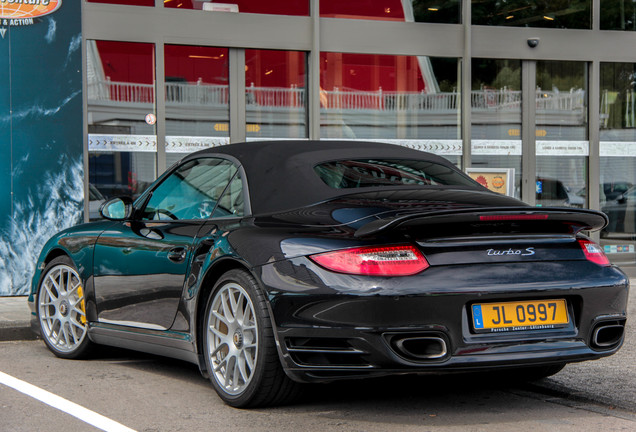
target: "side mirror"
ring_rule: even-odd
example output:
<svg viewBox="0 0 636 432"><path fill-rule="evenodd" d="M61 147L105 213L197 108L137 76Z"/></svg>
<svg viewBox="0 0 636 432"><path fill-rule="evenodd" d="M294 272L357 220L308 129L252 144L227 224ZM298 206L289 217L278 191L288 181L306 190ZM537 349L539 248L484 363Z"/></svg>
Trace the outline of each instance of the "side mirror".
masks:
<svg viewBox="0 0 636 432"><path fill-rule="evenodd" d="M133 202L131 198L127 197L117 197L106 201L101 205L100 210L101 216L108 220L121 221L131 218L133 207Z"/></svg>

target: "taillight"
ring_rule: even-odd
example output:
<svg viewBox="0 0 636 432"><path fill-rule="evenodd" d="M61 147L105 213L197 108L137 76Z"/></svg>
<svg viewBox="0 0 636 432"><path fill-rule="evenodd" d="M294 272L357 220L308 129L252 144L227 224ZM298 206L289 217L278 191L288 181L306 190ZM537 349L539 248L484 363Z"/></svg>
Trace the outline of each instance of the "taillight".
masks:
<svg viewBox="0 0 636 432"><path fill-rule="evenodd" d="M578 243L579 243L587 260L592 262L601 266L609 266L610 262L608 258L605 254L601 246L590 240L582 239L578 239Z"/></svg>
<svg viewBox="0 0 636 432"><path fill-rule="evenodd" d="M342 273L361 275L384 276L404 276L413 275L422 271L429 267L427 260L417 248L411 245L399 245L397 246L375 247L361 247L330 252L309 256L313 261L330 270Z"/></svg>
<svg viewBox="0 0 636 432"><path fill-rule="evenodd" d="M510 215L484 215L480 216L480 221L518 221L541 220L548 220L548 214L512 214Z"/></svg>

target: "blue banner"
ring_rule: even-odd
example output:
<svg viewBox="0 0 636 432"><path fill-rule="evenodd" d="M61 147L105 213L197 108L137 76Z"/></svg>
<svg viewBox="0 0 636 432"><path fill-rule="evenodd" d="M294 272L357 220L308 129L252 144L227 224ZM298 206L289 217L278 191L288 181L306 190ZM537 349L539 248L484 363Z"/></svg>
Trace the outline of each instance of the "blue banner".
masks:
<svg viewBox="0 0 636 432"><path fill-rule="evenodd" d="M81 18L79 2L58 2L44 15L38 16L37 10L24 5L21 10L7 11L0 10L0 92L0 296L24 295L28 293L34 265L43 245L49 237L59 230L81 222L83 206L82 101ZM20 19L7 19L9 11L14 17L22 14Z"/></svg>

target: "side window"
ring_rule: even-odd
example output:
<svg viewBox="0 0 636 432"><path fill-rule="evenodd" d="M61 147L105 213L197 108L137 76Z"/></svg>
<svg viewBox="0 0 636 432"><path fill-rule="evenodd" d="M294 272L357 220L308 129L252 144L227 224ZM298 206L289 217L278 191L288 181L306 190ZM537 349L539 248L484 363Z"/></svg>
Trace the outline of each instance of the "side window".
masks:
<svg viewBox="0 0 636 432"><path fill-rule="evenodd" d="M185 163L169 176L153 191L152 195L143 211L143 220L173 220L206 219L211 217L215 208L220 208L213 216L218 217L234 214L229 206L225 212L218 205L225 190L237 173L237 168L227 160L215 158L201 158Z"/></svg>
<svg viewBox="0 0 636 432"><path fill-rule="evenodd" d="M244 208L243 187L242 178L239 171L237 172L230 182L224 193L219 200L213 216L214 218L232 215L235 216L244 216Z"/></svg>

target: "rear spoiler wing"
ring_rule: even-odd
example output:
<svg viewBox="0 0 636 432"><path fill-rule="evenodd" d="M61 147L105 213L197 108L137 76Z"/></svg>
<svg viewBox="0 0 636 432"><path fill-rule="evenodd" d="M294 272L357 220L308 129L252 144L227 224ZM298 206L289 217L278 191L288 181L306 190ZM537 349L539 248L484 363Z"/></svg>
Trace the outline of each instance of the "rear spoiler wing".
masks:
<svg viewBox="0 0 636 432"><path fill-rule="evenodd" d="M485 224L523 222L527 223L555 222L570 225L575 233L584 230L593 231L603 229L609 222L608 217L602 212L587 209L547 207L489 207L480 208L413 213L378 219L364 225L355 232L355 237L363 237L373 235L384 231L418 226L450 224Z"/></svg>

